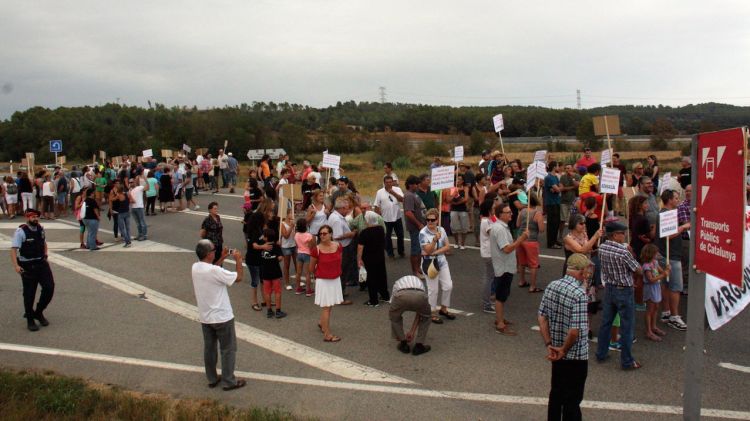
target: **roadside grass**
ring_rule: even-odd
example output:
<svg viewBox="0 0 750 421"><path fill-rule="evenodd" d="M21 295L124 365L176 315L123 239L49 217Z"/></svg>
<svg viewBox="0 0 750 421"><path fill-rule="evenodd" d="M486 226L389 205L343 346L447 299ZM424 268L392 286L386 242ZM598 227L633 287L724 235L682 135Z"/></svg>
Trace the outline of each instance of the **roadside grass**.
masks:
<svg viewBox="0 0 750 421"><path fill-rule="evenodd" d="M144 394L125 390L115 386L108 386L86 382L81 379L58 375L48 371L42 373L27 371L12 371L8 369L0 369L0 406L3 420L16 421L35 419L42 420L172 420L188 421L207 420L235 420L288 421L306 419L295 416L281 409L256 408L240 409L229 407L214 400L204 399L175 399L165 395Z"/></svg>

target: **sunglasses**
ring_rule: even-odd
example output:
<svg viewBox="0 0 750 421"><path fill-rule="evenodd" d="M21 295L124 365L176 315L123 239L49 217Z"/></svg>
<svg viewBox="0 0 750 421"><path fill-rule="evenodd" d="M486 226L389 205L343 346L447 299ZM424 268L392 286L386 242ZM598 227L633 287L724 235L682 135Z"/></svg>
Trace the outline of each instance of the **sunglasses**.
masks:
<svg viewBox="0 0 750 421"><path fill-rule="evenodd" d="M435 218L429 218L425 220L428 222L435 222L438 220Z"/></svg>

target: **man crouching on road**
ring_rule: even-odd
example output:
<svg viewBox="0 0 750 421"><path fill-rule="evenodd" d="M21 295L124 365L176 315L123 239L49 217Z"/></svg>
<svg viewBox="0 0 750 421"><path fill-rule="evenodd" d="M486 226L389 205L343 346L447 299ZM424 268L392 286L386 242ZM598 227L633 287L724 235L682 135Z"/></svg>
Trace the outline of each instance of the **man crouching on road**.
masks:
<svg viewBox="0 0 750 421"><path fill-rule="evenodd" d="M583 397L588 365L588 345L587 341L588 323L587 307L588 301L586 293L587 284L594 271L593 263L584 255L576 253L568 257L566 275L561 279L550 283L545 290L538 312L538 320L547 351L547 359L552 361L552 373L548 407L548 420L581 420L580 403Z"/></svg>
<svg viewBox="0 0 750 421"><path fill-rule="evenodd" d="M214 388L221 382L225 391L241 388L246 385L246 381L242 379L236 379L234 375L235 357L237 347L234 323L234 317L227 289L231 285L242 280L243 276L242 257L239 251L235 250L232 256L236 263L236 272L227 271L220 266L229 253L227 247L220 250L221 256L216 265L212 264L216 252L214 244L209 240L203 239L196 245L196 253L200 261L193 264L192 269L192 278L204 340L204 361L206 374L209 382L209 388ZM218 377L216 368L217 360L217 341L220 348L221 356L222 376Z"/></svg>
<svg viewBox="0 0 750 421"><path fill-rule="evenodd" d="M424 344L431 321L431 308L428 299L426 286L424 282L415 276L404 276L395 282L392 289L389 316L394 337L399 341L397 349L405 354L410 352L414 355L419 355L430 351L431 347ZM403 314L407 311L414 311L416 314L410 330L408 334L404 335ZM414 348L410 349L409 343L414 337L418 327L418 331Z"/></svg>

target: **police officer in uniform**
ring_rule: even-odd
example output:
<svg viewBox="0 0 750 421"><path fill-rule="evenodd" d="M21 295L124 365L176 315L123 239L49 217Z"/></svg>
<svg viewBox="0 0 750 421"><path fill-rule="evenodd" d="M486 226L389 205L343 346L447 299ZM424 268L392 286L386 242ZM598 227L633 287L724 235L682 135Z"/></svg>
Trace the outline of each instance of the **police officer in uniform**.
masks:
<svg viewBox="0 0 750 421"><path fill-rule="evenodd" d="M39 331L36 320L43 326L49 326L48 320L44 317L43 312L52 299L54 291L54 279L49 265L47 261L47 247L44 229L39 223L40 212L33 209L28 209L24 212L28 223L20 226L16 231L12 239L11 258L15 271L21 275L23 290L25 316L30 331ZM41 294L35 310L33 306L38 284L41 285Z"/></svg>

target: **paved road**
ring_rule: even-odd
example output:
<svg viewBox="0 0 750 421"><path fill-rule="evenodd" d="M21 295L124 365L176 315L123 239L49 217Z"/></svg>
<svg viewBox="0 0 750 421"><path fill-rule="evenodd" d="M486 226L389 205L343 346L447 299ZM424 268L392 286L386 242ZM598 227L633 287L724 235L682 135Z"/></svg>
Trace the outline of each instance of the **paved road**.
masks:
<svg viewBox="0 0 750 421"><path fill-rule="evenodd" d="M239 348L236 368L251 381L247 388L231 393L207 389L202 371L202 343L199 326L195 321L195 305L189 271L195 258L192 252L206 205L211 198L219 202L225 221L225 240L228 246L242 246L240 196L198 196L202 211L148 217L150 243L135 243L131 250L114 243L97 253L76 250L77 234L75 224L67 220L48 224L48 240L54 250L51 259L58 289L47 314L52 324L37 333L28 332L23 321L20 282L14 273L5 270L0 281L0 364L7 367L48 369L142 391L171 393L177 396L215 398L234 405L269 405L324 419L410 420L419 419L544 419L550 371L535 323L535 311L541 296L514 287L509 301L507 318L516 322L519 336L511 338L493 333L493 317L478 310L483 267L476 249L458 250L449 258L454 285L452 307L463 312L455 321L431 326L428 339L434 350L419 357L399 353L389 335L386 304L374 309L363 306L366 294L351 290L354 305L334 308L332 328L344 340L336 344L324 343L316 325L319 312L312 299L285 293L284 306L289 316L282 320L270 320L250 307L248 282L237 284L230 290L238 324ZM684 333L670 330L663 343L645 342L639 329L633 353L645 366L637 372L621 372L615 359L604 364L591 363L586 391L585 414L588 419L679 419L682 386ZM750 405L744 392L750 383L750 373L718 367L722 361L750 368L749 317L746 312L718 332L708 332L703 407L711 409L706 418L727 419L750 419ZM539 279L542 287L561 273L560 251L545 250ZM408 260L388 261L389 282L409 272ZM14 224L0 222L0 242L5 248ZM101 240L112 243L111 232L100 232ZM591 323L598 326L598 315Z"/></svg>

